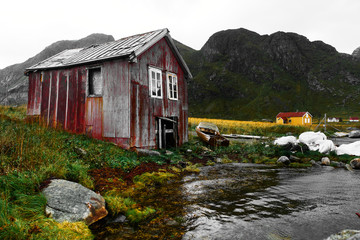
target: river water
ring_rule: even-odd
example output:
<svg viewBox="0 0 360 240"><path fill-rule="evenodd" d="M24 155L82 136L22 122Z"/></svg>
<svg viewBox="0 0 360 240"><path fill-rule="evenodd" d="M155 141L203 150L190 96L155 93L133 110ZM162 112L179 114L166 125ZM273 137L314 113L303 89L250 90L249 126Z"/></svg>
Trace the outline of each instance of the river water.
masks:
<svg viewBox="0 0 360 240"><path fill-rule="evenodd" d="M300 169L288 168L276 168L269 166L253 164L235 163L203 167L201 173L185 177L182 187L184 196L192 203L186 209L187 214L186 221L187 228L183 239L243 239L247 240L266 239L274 240L283 239L324 239L333 234L345 229L360 229L360 219L355 213L360 211L360 175L357 171L352 172L342 169L330 167L304 168Z"/></svg>

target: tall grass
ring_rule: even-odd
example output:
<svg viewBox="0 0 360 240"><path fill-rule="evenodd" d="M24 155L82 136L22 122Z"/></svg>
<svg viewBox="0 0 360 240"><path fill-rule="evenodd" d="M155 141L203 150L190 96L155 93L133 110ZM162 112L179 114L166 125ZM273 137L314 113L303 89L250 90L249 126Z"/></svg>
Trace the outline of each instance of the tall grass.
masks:
<svg viewBox="0 0 360 240"><path fill-rule="evenodd" d="M84 223L58 223L45 216L46 200L40 190L42 181L51 178L60 178L77 182L93 190L94 184L92 178L88 174L88 170L93 168L110 167L128 170L139 164L141 160L135 153L124 150L110 143L95 140L82 135L77 135L50 128L45 128L36 123L25 123L26 107L13 108L0 106L0 239L72 239L77 238L85 239L92 238L91 232ZM82 152L76 151L79 149L85 150Z"/></svg>

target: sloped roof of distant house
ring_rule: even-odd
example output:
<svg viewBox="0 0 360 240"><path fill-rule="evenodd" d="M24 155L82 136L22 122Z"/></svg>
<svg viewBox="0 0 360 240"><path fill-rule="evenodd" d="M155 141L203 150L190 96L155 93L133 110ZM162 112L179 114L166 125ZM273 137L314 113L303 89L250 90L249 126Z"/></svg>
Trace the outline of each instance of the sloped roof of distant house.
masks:
<svg viewBox="0 0 360 240"><path fill-rule="evenodd" d="M359 120L359 117L350 117L349 120Z"/></svg>
<svg viewBox="0 0 360 240"><path fill-rule="evenodd" d="M75 49L65 50L26 69L26 72L44 69L65 67L104 60L123 57L128 57L129 61L136 62L138 56L144 52L157 42L164 37L167 41L184 70L186 75L190 78L192 78L191 72L179 52L171 37L167 28L123 38L118 40L97 45L92 45L88 47Z"/></svg>
<svg viewBox="0 0 360 240"><path fill-rule="evenodd" d="M307 113L312 117L312 116L309 112L281 112L275 117L277 118L281 118L285 119L291 117L302 117Z"/></svg>

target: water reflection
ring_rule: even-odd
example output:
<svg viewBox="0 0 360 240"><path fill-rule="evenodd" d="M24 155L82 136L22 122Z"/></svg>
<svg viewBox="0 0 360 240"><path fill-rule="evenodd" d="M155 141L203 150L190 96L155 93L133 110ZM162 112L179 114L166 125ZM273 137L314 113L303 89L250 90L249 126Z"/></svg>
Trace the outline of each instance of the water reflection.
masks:
<svg viewBox="0 0 360 240"><path fill-rule="evenodd" d="M313 169L277 169L267 166L248 164L228 164L209 167L204 167L200 175L189 176L184 179L183 190L184 195L193 203L187 210L188 214L187 219L188 229L183 239L323 239L333 233L349 228L356 229L360 228L360 220L354 213L360 210L360 203L358 199L360 190L357 186L359 182L359 175L345 170L328 167Z"/></svg>

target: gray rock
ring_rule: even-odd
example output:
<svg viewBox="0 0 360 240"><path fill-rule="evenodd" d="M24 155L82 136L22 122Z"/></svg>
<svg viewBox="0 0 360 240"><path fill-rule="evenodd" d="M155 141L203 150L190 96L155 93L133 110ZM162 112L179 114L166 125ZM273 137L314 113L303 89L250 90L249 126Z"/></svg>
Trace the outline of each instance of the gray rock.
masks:
<svg viewBox="0 0 360 240"><path fill-rule="evenodd" d="M165 155L170 156L168 155L173 155L174 153L172 151L166 150L165 153Z"/></svg>
<svg viewBox="0 0 360 240"><path fill-rule="evenodd" d="M116 223L124 223L127 219L126 220L126 216L123 215L119 215L117 216L107 220L106 222L107 224Z"/></svg>
<svg viewBox="0 0 360 240"><path fill-rule="evenodd" d="M330 166L331 161L330 160L328 157L323 157L321 160L321 164L323 165Z"/></svg>
<svg viewBox="0 0 360 240"><path fill-rule="evenodd" d="M153 150L146 149L142 149L138 148L137 150L136 148L136 154L137 152L138 156L159 156L162 155L158 152Z"/></svg>
<svg viewBox="0 0 360 240"><path fill-rule="evenodd" d="M360 130L354 130L350 132L348 137L351 138L360 138Z"/></svg>
<svg viewBox="0 0 360 240"><path fill-rule="evenodd" d="M277 161L277 163L281 163L287 165L291 164L290 163L290 161L288 157L286 156L281 156Z"/></svg>
<svg viewBox="0 0 360 240"><path fill-rule="evenodd" d="M336 234L334 234L328 237L326 240L360 240L360 231L358 230L344 230Z"/></svg>
<svg viewBox="0 0 360 240"><path fill-rule="evenodd" d="M321 165L317 162L315 160L311 160L310 163L311 163L313 167L321 167Z"/></svg>
<svg viewBox="0 0 360 240"><path fill-rule="evenodd" d="M82 157L84 157L88 154L87 153L84 149L78 147L74 147L75 152Z"/></svg>
<svg viewBox="0 0 360 240"><path fill-rule="evenodd" d="M108 212L105 208L105 201L103 197L89 189L77 183L55 178L47 187L43 189L43 193L47 199L46 214L54 219L58 222L69 221L69 222L84 221L88 225L89 225L106 216Z"/></svg>
<svg viewBox="0 0 360 240"><path fill-rule="evenodd" d="M350 166L354 169L360 169L360 158L356 158L350 161Z"/></svg>
<svg viewBox="0 0 360 240"><path fill-rule="evenodd" d="M289 158L291 162L296 162L300 160L301 159L295 156L291 155L290 156Z"/></svg>
<svg viewBox="0 0 360 240"><path fill-rule="evenodd" d="M354 171L352 167L348 164L346 164L345 167L346 169L352 172L353 171Z"/></svg>
<svg viewBox="0 0 360 240"><path fill-rule="evenodd" d="M346 165L342 162L333 161L332 164L336 167L340 168L344 168L345 166Z"/></svg>
<svg viewBox="0 0 360 240"><path fill-rule="evenodd" d="M216 158L215 162L216 160L216 163L222 163L223 162L222 158L218 158L220 157Z"/></svg>

